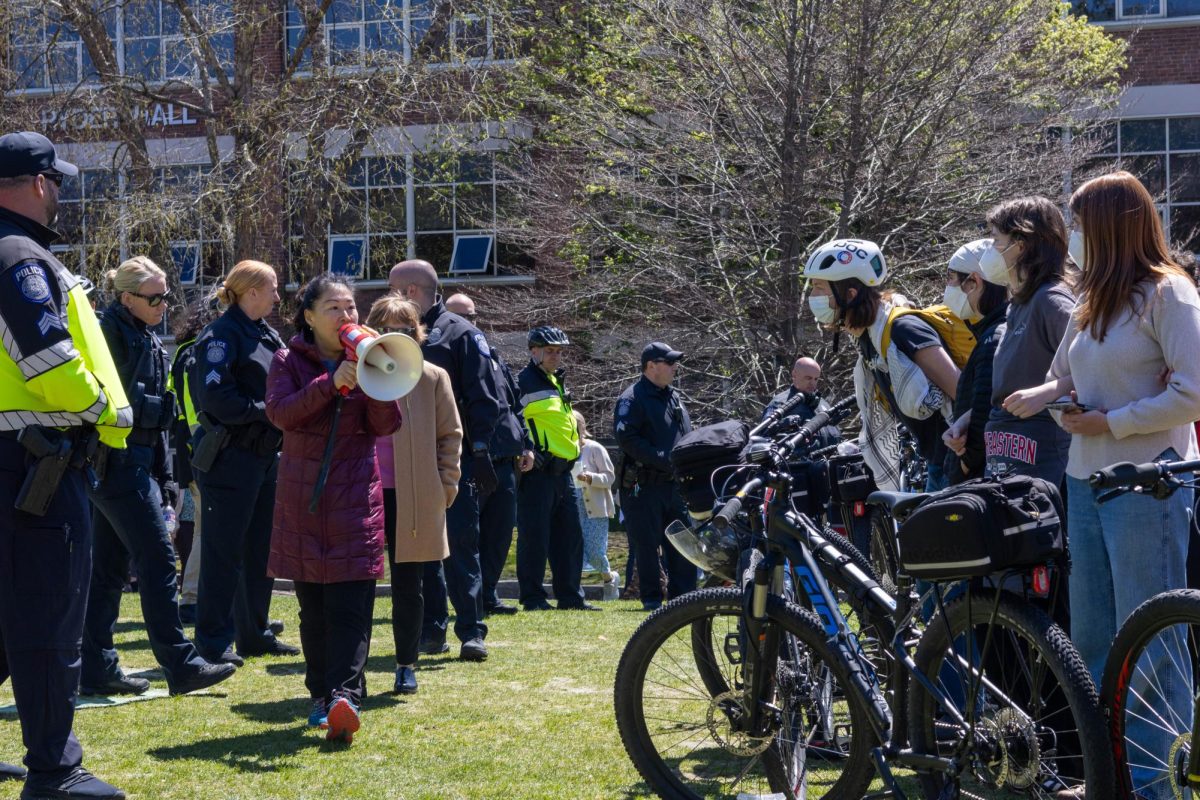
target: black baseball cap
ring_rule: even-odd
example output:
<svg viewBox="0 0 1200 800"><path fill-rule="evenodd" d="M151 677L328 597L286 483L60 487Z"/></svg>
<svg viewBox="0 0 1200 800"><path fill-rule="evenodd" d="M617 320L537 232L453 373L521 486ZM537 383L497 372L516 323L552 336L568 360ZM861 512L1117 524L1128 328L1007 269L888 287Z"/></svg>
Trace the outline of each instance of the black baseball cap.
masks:
<svg viewBox="0 0 1200 800"><path fill-rule="evenodd" d="M56 172L69 176L76 176L79 170L75 165L58 158L53 144L44 135L34 132L18 132L0 136L0 177L17 177Z"/></svg>
<svg viewBox="0 0 1200 800"><path fill-rule="evenodd" d="M668 345L662 342L652 342L644 347L641 354L641 363L643 368L651 361L657 360L661 359L672 363L678 361L683 357L684 353L673 349Z"/></svg>

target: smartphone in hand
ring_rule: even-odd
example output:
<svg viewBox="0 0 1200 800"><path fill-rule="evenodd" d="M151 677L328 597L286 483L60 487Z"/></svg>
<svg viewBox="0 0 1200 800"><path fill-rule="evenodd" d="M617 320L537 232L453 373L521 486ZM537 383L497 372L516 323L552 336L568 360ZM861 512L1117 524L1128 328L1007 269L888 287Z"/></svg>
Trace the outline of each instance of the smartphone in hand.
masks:
<svg viewBox="0 0 1200 800"><path fill-rule="evenodd" d="M1077 402L1069 397L1063 397L1046 405L1047 410L1057 411L1067 413L1081 413L1094 410L1092 407Z"/></svg>

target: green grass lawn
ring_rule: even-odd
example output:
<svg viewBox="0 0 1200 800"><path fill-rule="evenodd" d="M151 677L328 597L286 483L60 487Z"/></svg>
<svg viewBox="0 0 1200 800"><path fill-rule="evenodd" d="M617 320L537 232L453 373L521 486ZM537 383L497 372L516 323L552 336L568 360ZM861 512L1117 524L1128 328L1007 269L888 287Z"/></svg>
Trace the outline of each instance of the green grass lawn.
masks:
<svg viewBox="0 0 1200 800"><path fill-rule="evenodd" d="M394 665L389 599L378 597L362 729L351 746L326 745L321 734L305 726L309 708L301 658L256 658L210 695L169 698L78 711L75 729L85 749L85 765L139 800L314 798L630 798L648 795L625 755L616 732L612 704L612 678L625 640L644 616L637 603L606 602L604 613L542 612L490 619L489 660L481 665L457 661L457 647L445 656L425 657L418 671L420 694L405 699L390 694ZM126 669L154 667L135 595L125 595L118 630L119 649ZM15 762L22 758L19 724L8 716L0 718L0 760ZM286 622L285 641L297 642L297 603L291 596L275 596L271 612ZM17 798L20 786L0 783L0 798ZM10 687L4 684L0 703L12 703Z"/></svg>

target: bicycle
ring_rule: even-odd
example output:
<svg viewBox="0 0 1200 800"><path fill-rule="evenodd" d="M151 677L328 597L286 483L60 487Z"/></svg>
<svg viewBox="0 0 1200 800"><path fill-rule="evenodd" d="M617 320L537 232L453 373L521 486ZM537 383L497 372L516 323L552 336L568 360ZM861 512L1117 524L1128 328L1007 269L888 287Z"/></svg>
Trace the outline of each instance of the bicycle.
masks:
<svg viewBox="0 0 1200 800"><path fill-rule="evenodd" d="M1142 603L1120 627L1106 660L1101 680L1101 703L1108 713L1117 776L1123 796L1200 797L1200 699L1195 689L1200 670L1200 590L1180 589L1159 594ZM1159 462L1137 465L1126 463L1110 466L1092 475L1089 482L1095 488L1110 490L1096 497L1102 503L1128 491L1145 492L1163 500L1181 488L1197 488L1197 477L1180 477L1200 470L1200 461ZM1169 682L1181 680L1192 701L1191 709L1176 707ZM1130 734L1128 722L1145 721L1137 736Z"/></svg>
<svg viewBox="0 0 1200 800"><path fill-rule="evenodd" d="M716 516L705 544L714 545L746 501L754 502L760 490L764 534L742 589L707 589L675 599L647 618L630 639L617 670L614 702L620 734L630 758L651 787L663 798L755 796L860 798L878 773L891 797L906 798L892 768L913 768L926 796L947 798L999 791L1005 796L1042 796L1086 782L1092 798L1109 798L1114 784L1112 762L1093 683L1065 634L1041 612L1007 593L969 586L960 598L946 604L936 592L937 617L914 638L919 609L912 596L913 578L901 570L894 599L826 538L808 517L790 510L787 459L803 432L758 451L754 474ZM891 622L892 669L883 684L826 580L827 571L852 590L868 612ZM966 690L958 701L939 676L945 661ZM787 600L786 564L812 611ZM727 563L735 544L708 548L709 557ZM876 502L902 504L909 498L881 493ZM907 698L907 715L895 713Z"/></svg>

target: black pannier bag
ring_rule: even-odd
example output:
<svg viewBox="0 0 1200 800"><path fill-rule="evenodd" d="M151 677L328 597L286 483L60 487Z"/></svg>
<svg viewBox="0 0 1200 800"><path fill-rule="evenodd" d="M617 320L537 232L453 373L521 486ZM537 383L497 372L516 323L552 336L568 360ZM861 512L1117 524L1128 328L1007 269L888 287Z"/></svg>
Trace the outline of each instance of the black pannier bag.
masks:
<svg viewBox="0 0 1200 800"><path fill-rule="evenodd" d="M1061 555L1065 548L1061 499L1055 486L1042 479L1017 475L996 479L988 478L974 479L930 495L900 526L898 535L901 567L912 577L929 580L961 579L1044 564Z"/></svg>
<svg viewBox="0 0 1200 800"><path fill-rule="evenodd" d="M872 475L861 453L835 456L828 460L829 482L832 502L847 504L863 501L877 488Z"/></svg>
<svg viewBox="0 0 1200 800"><path fill-rule="evenodd" d="M749 427L742 421L728 421L698 428L681 437L672 449L670 459L683 498L691 515L698 519L706 519L712 515L716 497L713 487L712 473L722 467L738 464L740 454L749 441ZM725 479L732 476L732 470L722 470L725 474L716 476L718 489Z"/></svg>

